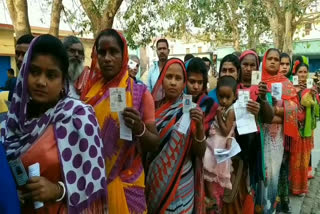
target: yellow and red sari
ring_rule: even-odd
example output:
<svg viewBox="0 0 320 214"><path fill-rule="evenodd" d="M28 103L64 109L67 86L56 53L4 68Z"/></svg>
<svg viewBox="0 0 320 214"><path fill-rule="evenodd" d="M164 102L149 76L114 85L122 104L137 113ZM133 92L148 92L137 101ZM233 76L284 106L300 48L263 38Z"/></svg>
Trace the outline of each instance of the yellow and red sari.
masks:
<svg viewBox="0 0 320 214"><path fill-rule="evenodd" d="M97 64L97 54L94 46L93 51L90 78L80 98L93 106L95 111L98 122L101 128L101 134L104 145L104 152L106 166L108 197L108 205L109 213L142 213L146 212L146 203L144 191L145 187L145 176L142 162L142 158L138 146L138 140L134 138L133 141L127 141L120 139L119 122L118 113L111 112L110 103L109 89L113 87L126 88L126 97L127 107L134 107L142 113L142 97L146 90L146 86L136 84L132 78L130 78L127 70L128 66L128 49L126 41L122 34L118 33L124 44L122 67L120 73L112 80L106 83Z"/></svg>

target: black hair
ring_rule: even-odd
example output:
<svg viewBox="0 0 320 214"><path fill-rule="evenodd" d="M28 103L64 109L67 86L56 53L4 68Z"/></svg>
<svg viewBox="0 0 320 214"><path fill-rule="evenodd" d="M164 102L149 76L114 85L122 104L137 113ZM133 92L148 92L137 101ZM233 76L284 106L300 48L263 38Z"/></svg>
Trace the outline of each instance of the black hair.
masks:
<svg viewBox="0 0 320 214"><path fill-rule="evenodd" d="M280 54L280 62L282 58L288 58L289 59L289 63L291 66L291 59L289 55L287 53L283 52Z"/></svg>
<svg viewBox="0 0 320 214"><path fill-rule="evenodd" d="M70 46L74 44L80 43L83 48L83 45L79 38L76 37L71 35L72 36L68 36L63 39L63 46L67 49L69 49Z"/></svg>
<svg viewBox="0 0 320 214"><path fill-rule="evenodd" d="M294 62L299 61L300 63L304 63L303 57L301 56L296 56Z"/></svg>
<svg viewBox="0 0 320 214"><path fill-rule="evenodd" d="M16 43L17 45L20 44L30 44L31 42L34 38L35 37L31 34L24 34L26 35L22 35L21 38L20 36Z"/></svg>
<svg viewBox="0 0 320 214"><path fill-rule="evenodd" d="M187 67L187 71L186 69L187 75L192 72L193 73L199 73L203 75L203 90L205 90L207 89L208 75L207 69L205 64L203 60L201 58L197 57L191 59Z"/></svg>
<svg viewBox="0 0 320 214"><path fill-rule="evenodd" d="M113 29L106 29L102 31L98 34L98 35L96 39L94 44L97 51L98 49L98 43L101 37L104 36L110 36L116 39L117 42L122 52L123 55L124 49L124 43L121 38L117 31Z"/></svg>
<svg viewBox="0 0 320 214"><path fill-rule="evenodd" d="M273 51L278 52L279 56L280 59L281 51L280 53L279 49L275 48L271 48L267 50L268 55L271 51Z"/></svg>
<svg viewBox="0 0 320 214"><path fill-rule="evenodd" d="M133 60L137 60L140 61L139 57L136 55L131 55L130 54L129 59Z"/></svg>
<svg viewBox="0 0 320 214"><path fill-rule="evenodd" d="M237 82L233 77L229 76L223 76L218 79L217 86L217 92L218 92L220 88L226 86L232 88L232 90L236 96L237 85L239 84Z"/></svg>
<svg viewBox="0 0 320 214"><path fill-rule="evenodd" d="M158 44L161 43L166 43L168 49L169 47L169 45L167 39L162 38L162 39L157 40L156 45L157 48L158 46Z"/></svg>
<svg viewBox="0 0 320 214"><path fill-rule="evenodd" d="M229 54L225 56L221 61L219 71L219 78L220 78L223 65L226 62L230 62L236 67L238 76L238 81L240 80L241 74L241 67L239 58L233 54Z"/></svg>
<svg viewBox="0 0 320 214"><path fill-rule="evenodd" d="M242 56L241 55L241 52L237 51L233 52L232 54L238 57Z"/></svg>
<svg viewBox="0 0 320 214"><path fill-rule="evenodd" d="M191 59L195 58L196 57L192 54L186 54L184 58L184 62L186 62Z"/></svg>
<svg viewBox="0 0 320 214"><path fill-rule="evenodd" d="M295 76L297 74L299 69L302 67L306 67L309 72L309 66L303 62L300 62L299 66L298 64L297 67L295 69Z"/></svg>
<svg viewBox="0 0 320 214"><path fill-rule="evenodd" d="M9 74L14 75L14 69L10 68L9 67L8 72Z"/></svg>
<svg viewBox="0 0 320 214"><path fill-rule="evenodd" d="M206 57L202 57L202 60L205 62L209 62L211 66L211 60L210 59Z"/></svg>
<svg viewBox="0 0 320 214"><path fill-rule="evenodd" d="M67 78L68 74L68 70L69 62L67 53L61 41L57 38L53 36L48 34L44 34L44 35L39 36L33 46L32 52L31 61L37 56L42 55L48 55L52 56L56 59L61 70L64 78Z"/></svg>

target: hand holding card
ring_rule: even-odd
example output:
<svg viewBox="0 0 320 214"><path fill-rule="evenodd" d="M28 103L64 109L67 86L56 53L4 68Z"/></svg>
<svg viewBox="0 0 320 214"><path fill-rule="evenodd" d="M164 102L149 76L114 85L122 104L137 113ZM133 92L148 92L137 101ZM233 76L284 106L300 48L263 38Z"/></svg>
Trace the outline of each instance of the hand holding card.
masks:
<svg viewBox="0 0 320 214"><path fill-rule="evenodd" d="M35 163L35 164L29 166L28 169L28 173L30 178L36 176L40 176L40 167L39 163ZM34 204L34 208L37 209L38 209L44 206L44 203L39 201L35 201Z"/></svg>

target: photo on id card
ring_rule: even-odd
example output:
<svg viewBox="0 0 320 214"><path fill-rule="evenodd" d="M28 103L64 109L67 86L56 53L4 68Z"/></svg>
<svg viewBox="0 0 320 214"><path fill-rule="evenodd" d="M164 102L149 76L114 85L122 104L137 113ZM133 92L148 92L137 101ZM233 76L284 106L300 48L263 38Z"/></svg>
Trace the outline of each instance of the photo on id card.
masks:
<svg viewBox="0 0 320 214"><path fill-rule="evenodd" d="M126 99L125 88L110 88L110 100L111 112L118 112L123 111L126 107Z"/></svg>
<svg viewBox="0 0 320 214"><path fill-rule="evenodd" d="M184 95L183 98L183 113L185 113L189 112L192 108L193 107L192 102L192 95Z"/></svg>
<svg viewBox="0 0 320 214"><path fill-rule="evenodd" d="M272 87L271 95L277 99L277 100L281 100L282 98L282 83L272 83L271 87Z"/></svg>
<svg viewBox="0 0 320 214"><path fill-rule="evenodd" d="M249 101L250 97L250 92L247 90L243 90L239 89L238 92L238 100L241 107L246 107Z"/></svg>
<svg viewBox="0 0 320 214"><path fill-rule="evenodd" d="M293 85L297 86L298 84L299 86L299 80L298 76L293 76L292 79Z"/></svg>
<svg viewBox="0 0 320 214"><path fill-rule="evenodd" d="M313 79L309 78L307 80L307 89L311 89L313 86L313 81L314 83Z"/></svg>

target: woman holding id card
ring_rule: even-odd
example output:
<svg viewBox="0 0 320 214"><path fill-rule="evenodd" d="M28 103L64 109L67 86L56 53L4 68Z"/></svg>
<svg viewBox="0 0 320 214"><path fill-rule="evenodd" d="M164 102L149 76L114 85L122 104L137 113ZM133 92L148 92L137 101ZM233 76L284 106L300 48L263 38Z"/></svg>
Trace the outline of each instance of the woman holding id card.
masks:
<svg viewBox="0 0 320 214"><path fill-rule="evenodd" d="M272 213L277 205L278 189L278 184L281 164L283 159L284 149L288 149L291 142L298 137L297 116L298 102L295 89L293 85L283 74L279 72L280 64L280 53L278 49L271 48L265 53L262 66L262 81L267 83L268 89L277 89L276 93L272 90L273 95L279 95L277 99L273 99L274 112L274 116L271 124L263 123L261 133L262 131L264 135L263 143L264 147L264 154L266 182L266 186L262 187L265 193L264 198L264 208L266 213ZM272 99L268 99L269 102ZM270 94L268 94L269 98Z"/></svg>
<svg viewBox="0 0 320 214"><path fill-rule="evenodd" d="M307 86L307 80L309 72L309 66L301 60L296 60L292 72L294 76L298 77L298 85L295 85L299 102L298 118L299 132L300 134L298 138L291 143L290 170L291 183L290 188L292 194L297 195L308 193L308 178L312 176L308 174L313 168L309 169L309 164L311 155L311 151L314 145L314 135L313 131L316 127L316 118L319 117L319 104L316 98L316 90Z"/></svg>
<svg viewBox="0 0 320 214"><path fill-rule="evenodd" d="M102 153L102 142L100 137L98 124L92 107L68 96L68 56L60 40L50 35L42 35L33 39L25 56L17 81L16 89L14 93L7 120L1 126L1 137L4 141L7 156L18 184L26 178L27 184L23 183L18 187L20 200L22 204L22 213L47 213L51 214L60 213L104 213L106 196L105 189L106 182L105 169ZM35 170L40 176L27 177L26 170L31 175L30 166L35 164L41 167Z"/></svg>
<svg viewBox="0 0 320 214"><path fill-rule="evenodd" d="M147 87L134 81L129 75L128 68L128 61L129 59L127 42L122 34L113 29L107 29L100 32L96 40L93 48L91 70L90 78L81 96L81 99L93 106L101 129L102 137L104 148L104 161L106 165L108 200L108 211L110 214L119 213L123 214L134 213L143 213L147 210L145 194L145 176L143 164L143 154L147 152L157 151L159 144L159 139L155 124L154 103L151 94L147 91ZM131 137L131 140L127 139L123 139L123 130L126 130L127 137ZM122 91L122 94L118 94L114 99L114 91ZM113 111L113 106L122 107L122 109L116 108Z"/></svg>

